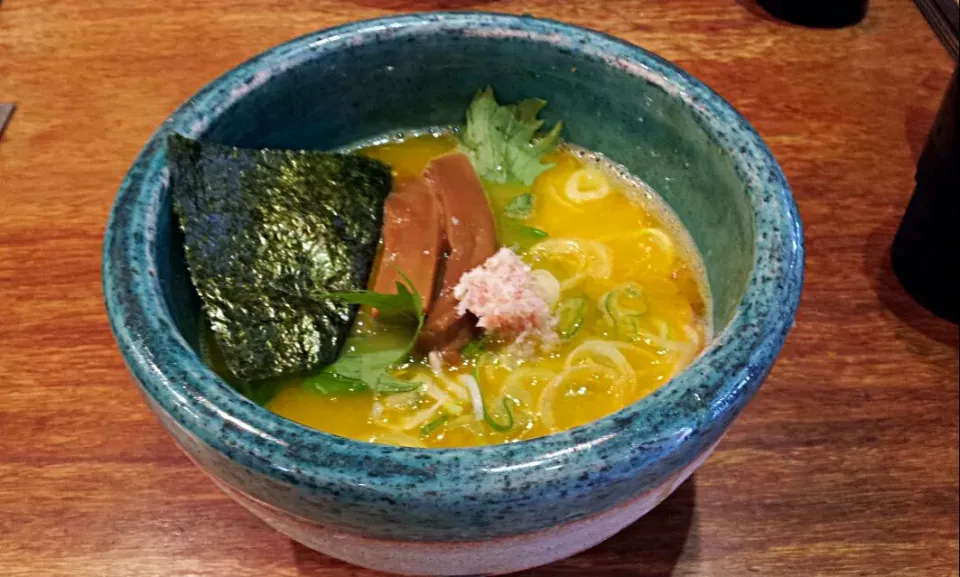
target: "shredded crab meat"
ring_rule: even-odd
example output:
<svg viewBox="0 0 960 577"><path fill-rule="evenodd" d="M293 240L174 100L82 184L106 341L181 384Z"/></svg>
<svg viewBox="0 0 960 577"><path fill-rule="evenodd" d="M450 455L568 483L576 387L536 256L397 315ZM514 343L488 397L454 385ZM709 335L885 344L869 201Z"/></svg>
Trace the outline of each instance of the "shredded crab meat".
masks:
<svg viewBox="0 0 960 577"><path fill-rule="evenodd" d="M507 248L502 248L480 266L464 274L454 289L454 296L459 300L458 311L461 315L471 312L478 317L478 327L491 331L520 343L535 340L548 344L556 339L554 329L555 321L551 315L551 308L538 289L537 277L516 253Z"/></svg>

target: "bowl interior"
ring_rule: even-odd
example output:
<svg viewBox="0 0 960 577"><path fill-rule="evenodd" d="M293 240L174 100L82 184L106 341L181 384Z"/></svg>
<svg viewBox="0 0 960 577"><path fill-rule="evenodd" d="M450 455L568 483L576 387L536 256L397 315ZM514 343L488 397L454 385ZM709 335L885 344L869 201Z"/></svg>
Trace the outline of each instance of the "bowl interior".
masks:
<svg viewBox="0 0 960 577"><path fill-rule="evenodd" d="M462 124L466 107L476 90L490 84L502 102L537 96L548 101L543 115L549 124L563 119L565 140L610 157L649 184L667 201L690 231L705 261L713 300L715 332L722 331L738 307L754 262L754 216L730 156L702 127L689 102L675 96L668 82L656 84L601 57L592 57L500 30L496 39L483 34L447 33L414 36L386 35L372 42L358 43L271 73L268 80L262 71L246 79L241 96L211 120L197 137L225 144L254 148L333 149L398 130ZM198 305L182 258L182 240L171 218L168 199L158 224L157 257L167 302L185 339L196 345Z"/></svg>

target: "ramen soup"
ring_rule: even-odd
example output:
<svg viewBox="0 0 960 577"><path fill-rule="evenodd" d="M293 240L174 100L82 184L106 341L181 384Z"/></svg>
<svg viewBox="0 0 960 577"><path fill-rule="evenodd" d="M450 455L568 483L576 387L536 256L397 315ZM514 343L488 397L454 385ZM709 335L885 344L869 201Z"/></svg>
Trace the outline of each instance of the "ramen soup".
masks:
<svg viewBox="0 0 960 577"><path fill-rule="evenodd" d="M691 362L711 338L711 313L703 264L687 231L655 192L607 158L559 141L561 125L545 133L536 117L544 102L532 100L502 107L486 89L471 102L463 128L393 135L342 155L284 151L243 151L182 140L172 143L171 185L186 240L187 260L205 312L201 354L220 375L248 397L287 419L330 433L364 441L416 447L460 447L525 440L575 427L611 414L657 390ZM200 231L211 215L238 212L236 227L218 222L216 231ZM226 196L214 190L225 181L232 196L243 198L243 209L219 204ZM325 209L344 195L358 196L369 215L345 205ZM236 169L220 170L226 161L238 162Z"/></svg>

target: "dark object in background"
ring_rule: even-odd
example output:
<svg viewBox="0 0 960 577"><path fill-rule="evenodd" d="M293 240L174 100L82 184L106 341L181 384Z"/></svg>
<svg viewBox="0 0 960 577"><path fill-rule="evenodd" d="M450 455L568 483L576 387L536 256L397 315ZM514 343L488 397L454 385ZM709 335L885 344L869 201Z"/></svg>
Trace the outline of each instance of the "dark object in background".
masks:
<svg viewBox="0 0 960 577"><path fill-rule="evenodd" d="M960 186L957 162L958 154L957 141L958 75L960 67L956 67L954 73L917 168L915 189L895 237L892 249L892 267L899 281L917 302L935 314L957 324L960 317L960 292L956 284L960 274L960 259L957 254L960 241L960 225L957 200Z"/></svg>
<svg viewBox="0 0 960 577"><path fill-rule="evenodd" d="M960 55L960 39L958 39L958 26L960 26L960 7L955 0L914 0L919 8L954 60L957 60Z"/></svg>
<svg viewBox="0 0 960 577"><path fill-rule="evenodd" d="M838 28L853 25L861 21L867 12L868 0L758 0L758 3L774 17L795 24L809 27L826 28Z"/></svg>
<svg viewBox="0 0 960 577"><path fill-rule="evenodd" d="M15 104L10 104L0 103L0 135L1 137L15 109Z"/></svg>

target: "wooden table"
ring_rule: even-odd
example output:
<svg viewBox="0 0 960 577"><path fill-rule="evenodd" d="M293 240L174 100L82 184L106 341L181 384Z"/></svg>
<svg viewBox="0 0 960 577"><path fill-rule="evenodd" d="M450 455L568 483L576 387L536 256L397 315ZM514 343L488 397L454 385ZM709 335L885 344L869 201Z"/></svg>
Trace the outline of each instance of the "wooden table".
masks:
<svg viewBox="0 0 960 577"><path fill-rule="evenodd" d="M808 247L807 282L795 330L768 382L700 472L657 510L608 542L569 560L526 573L527 577L958 576L958 330L914 305L897 284L887 263L888 245L913 187L914 167L953 65L911 1L876 0L862 25L841 31L811 31L771 21L748 0L446 1L418 0L248 0L82 1L6 0L0 8L0 100L20 106L0 143L0 575L7 577L247 576L370 577L374 574L315 553L274 532L219 492L174 446L132 387L109 330L101 300L99 268L102 232L117 186L141 145L177 104L226 69L283 40L345 21L411 10L463 8L532 13L577 23L621 36L673 60L709 84L744 113L774 150L792 184L805 222Z"/></svg>

